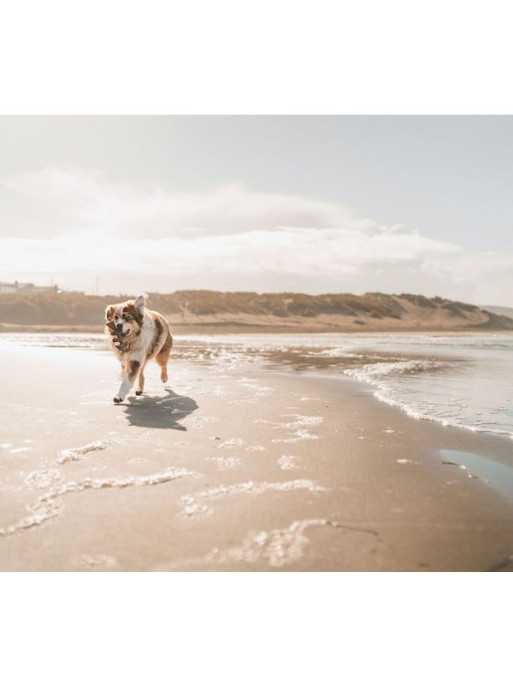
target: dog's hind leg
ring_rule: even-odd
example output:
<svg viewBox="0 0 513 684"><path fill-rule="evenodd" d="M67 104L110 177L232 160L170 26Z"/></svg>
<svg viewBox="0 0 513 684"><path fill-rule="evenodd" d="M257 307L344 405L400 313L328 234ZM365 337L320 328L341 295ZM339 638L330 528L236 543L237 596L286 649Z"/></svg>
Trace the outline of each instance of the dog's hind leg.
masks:
<svg viewBox="0 0 513 684"><path fill-rule="evenodd" d="M165 345L155 358L156 362L160 366L161 370L161 379L163 383L166 383L168 379L167 365L171 351L171 345L167 346Z"/></svg>
<svg viewBox="0 0 513 684"><path fill-rule="evenodd" d="M145 377L144 376L144 371L146 364L146 362L141 368L139 372L138 381L138 390L136 391L136 395L142 395L144 390Z"/></svg>
<svg viewBox="0 0 513 684"><path fill-rule="evenodd" d="M163 383L166 383L168 379L167 366L172 348L173 344L173 339L166 320L167 329L166 332L167 332L166 339L161 349L155 358L156 362L160 366L161 370L161 379Z"/></svg>

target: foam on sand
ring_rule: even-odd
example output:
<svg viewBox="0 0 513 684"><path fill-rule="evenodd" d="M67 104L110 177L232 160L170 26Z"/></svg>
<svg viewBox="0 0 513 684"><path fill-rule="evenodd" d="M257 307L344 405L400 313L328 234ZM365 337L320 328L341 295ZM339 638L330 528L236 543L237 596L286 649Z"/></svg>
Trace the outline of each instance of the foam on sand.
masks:
<svg viewBox="0 0 513 684"><path fill-rule="evenodd" d="M76 461L81 460L84 455L90 452L104 450L107 448L109 442L105 440L97 440L82 446L61 450L57 462L61 464L71 461Z"/></svg>
<svg viewBox="0 0 513 684"><path fill-rule="evenodd" d="M212 508L205 502L224 497L248 493L251 494L261 494L271 491L289 491L301 489L306 489L313 492L326 491L326 489L315 484L312 480L304 479L300 480L292 480L281 482L257 482L251 481L229 485L223 485L180 497L183 508L179 516L183 519L198 518L212 513Z"/></svg>
<svg viewBox="0 0 513 684"><path fill-rule="evenodd" d="M286 470L297 469L298 466L295 460L295 456L291 455L282 455L278 460L278 464L281 469Z"/></svg>
<svg viewBox="0 0 513 684"><path fill-rule="evenodd" d="M250 564L262 561L267 562L271 567L278 568L293 564L302 558L306 548L310 542L305 533L309 528L322 526L339 527L339 523L322 518L314 519L296 520L287 527L268 530L252 531L245 537L239 545L223 549L214 546L203 558L184 559L168 565L165 569L172 570L192 566L202 566L210 564L246 563Z"/></svg>
<svg viewBox="0 0 513 684"><path fill-rule="evenodd" d="M217 448L220 449L225 449L230 448L241 447L245 444L244 440L243 440L239 438L233 438L226 440L219 444Z"/></svg>
<svg viewBox="0 0 513 684"><path fill-rule="evenodd" d="M24 481L27 486L37 489L45 489L60 481L62 478L60 471L53 469L46 469L42 470L36 470L31 472L26 476Z"/></svg>
<svg viewBox="0 0 513 684"><path fill-rule="evenodd" d="M212 462L216 464L219 470L228 470L237 467L241 464L241 460L236 457L221 457L207 457L205 460L208 462Z"/></svg>
<svg viewBox="0 0 513 684"><path fill-rule="evenodd" d="M324 419L320 416L307 416L294 413L295 414L285 414L284 418L293 418L293 420L287 420L284 422L278 422L261 419L256 421L261 423L271 425L273 430L287 430L288 437L276 438L270 440L274 443L292 443L305 440L316 440L320 437L311 431L311 429L320 426Z"/></svg>
<svg viewBox="0 0 513 684"><path fill-rule="evenodd" d="M5 537L41 524L60 514L63 505L60 499L67 494L92 489L123 488L158 485L186 477L202 477L198 473L182 468L170 468L164 471L155 473L145 476L136 476L100 479L86 478L81 481L70 481L63 484L51 487L48 491L27 507L31 514L6 527L0 529L0 537Z"/></svg>
<svg viewBox="0 0 513 684"><path fill-rule="evenodd" d="M295 521L287 527L249 533L241 545L222 550L214 549L205 557L205 561L218 563L237 562L253 563L264 559L273 567L281 567L292 564L302 558L306 547L310 542L304 531L314 526L333 526L333 523L326 519L306 519L308 520Z"/></svg>

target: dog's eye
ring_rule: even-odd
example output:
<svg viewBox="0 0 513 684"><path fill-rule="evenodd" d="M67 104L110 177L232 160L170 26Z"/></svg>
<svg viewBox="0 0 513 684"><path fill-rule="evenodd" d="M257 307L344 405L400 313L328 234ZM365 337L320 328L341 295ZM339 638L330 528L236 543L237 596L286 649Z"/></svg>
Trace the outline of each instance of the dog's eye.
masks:
<svg viewBox="0 0 513 684"><path fill-rule="evenodd" d="M132 319L132 317L130 316L126 316L125 320L128 322L130 322Z"/></svg>

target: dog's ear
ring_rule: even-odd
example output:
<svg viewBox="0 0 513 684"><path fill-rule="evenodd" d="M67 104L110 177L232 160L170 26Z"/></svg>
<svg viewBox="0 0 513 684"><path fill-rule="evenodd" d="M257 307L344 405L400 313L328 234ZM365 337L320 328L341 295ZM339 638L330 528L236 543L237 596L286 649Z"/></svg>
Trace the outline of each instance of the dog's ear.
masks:
<svg viewBox="0 0 513 684"><path fill-rule="evenodd" d="M105 314L105 320L107 321L111 319L113 315L114 311L114 305L110 305L106 307Z"/></svg>
<svg viewBox="0 0 513 684"><path fill-rule="evenodd" d="M144 296L143 295L139 295L135 301L134 305L136 309L141 315L144 314L145 302Z"/></svg>

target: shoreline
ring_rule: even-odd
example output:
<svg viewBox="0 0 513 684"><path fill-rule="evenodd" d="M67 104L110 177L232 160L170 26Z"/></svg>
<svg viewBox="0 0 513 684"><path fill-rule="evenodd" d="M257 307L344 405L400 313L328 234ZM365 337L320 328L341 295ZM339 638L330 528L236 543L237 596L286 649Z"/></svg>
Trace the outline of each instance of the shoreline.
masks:
<svg viewBox="0 0 513 684"><path fill-rule="evenodd" d="M462 336L475 336L487 334L513 336L513 330L472 326L459 328L421 327L409 326L401 327L357 326L302 326L291 325L287 326L239 324L228 323L180 324L170 321L171 330L174 335L242 335L246 334L281 335L285 334L302 335L326 335L330 334L351 335L378 335L389 336L417 334L421 335ZM89 325L82 326L74 325L70 326L62 325L24 325L0 323L0 335L21 334L104 334L104 325L93 326Z"/></svg>
<svg viewBox="0 0 513 684"><path fill-rule="evenodd" d="M3 342L1 360L8 399L1 434L0 570L315 571L450 571L510 570L513 545L510 490L499 492L465 462L465 453L508 470L512 440L484 433L474 433L412 418L372 396L372 388L354 379L266 370L261 366L231 369L193 364L178 358L170 363L170 386L162 388L153 369L148 378L148 395L114 407L110 396L117 383L115 358L102 353L73 349L22 347Z"/></svg>

